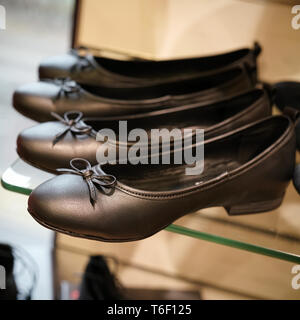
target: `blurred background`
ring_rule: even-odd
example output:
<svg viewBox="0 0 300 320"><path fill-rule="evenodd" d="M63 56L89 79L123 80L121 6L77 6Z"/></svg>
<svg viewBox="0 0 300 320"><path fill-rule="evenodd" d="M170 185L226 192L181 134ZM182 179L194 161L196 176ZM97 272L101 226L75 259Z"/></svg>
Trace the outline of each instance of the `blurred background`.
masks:
<svg viewBox="0 0 300 320"><path fill-rule="evenodd" d="M0 169L2 173L9 164L15 160L17 156L14 146L18 132L24 128L28 127L34 123L20 115L13 110L11 106L11 98L13 92L19 85L37 80L37 68L41 59L47 56L66 52L71 45L71 30L74 4L74 0L66 0L62 1L56 0L5 0L0 2L6 9L6 30L0 31L1 46L0 55L0 105L1 133L0 140L1 146L4 146L6 151L2 153L0 164Z"/></svg>
<svg viewBox="0 0 300 320"><path fill-rule="evenodd" d="M20 115L12 108L11 101L13 91L19 86L27 82L38 81L37 68L42 58L67 51L71 44L71 30L74 7L74 0L1 0L0 4L6 8L6 30L0 30L0 144L1 148L0 171L1 175L17 158L17 154L15 150L15 144L18 133L23 129L32 126L34 122ZM18 260L15 264L15 272L18 276L17 281L20 292L19 298L24 298L33 285L32 299L50 299L54 298L53 283L53 256L54 234L36 224L26 212L27 204L27 197L0 188L0 242L10 244L15 248L20 251ZM28 254L30 262L24 267L22 261L28 259ZM24 270L24 274L16 269ZM10 252L3 249L5 254ZM37 278L35 283L34 272ZM0 290L0 295L5 293Z"/></svg>

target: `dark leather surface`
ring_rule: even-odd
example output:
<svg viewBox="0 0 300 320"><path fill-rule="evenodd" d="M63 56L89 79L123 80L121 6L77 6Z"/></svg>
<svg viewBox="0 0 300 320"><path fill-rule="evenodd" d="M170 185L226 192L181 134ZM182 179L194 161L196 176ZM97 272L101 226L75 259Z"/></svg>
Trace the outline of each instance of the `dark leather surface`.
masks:
<svg viewBox="0 0 300 320"><path fill-rule="evenodd" d="M65 174L55 177L36 188L29 197L28 210L37 221L50 228L76 236L106 241L128 241L141 239L154 234L182 216L202 208L222 206L229 212L240 213L251 213L271 210L280 205L287 186L293 174L295 158L295 140L294 125L288 117L276 116L261 120L206 141L204 170L201 175L189 176L185 175L185 165L106 165L102 169L98 166L94 167L95 175L112 174L118 179L116 185L108 187L96 187L96 201L92 203L87 182L91 183L91 172L83 171L82 176L74 174Z"/></svg>
<svg viewBox="0 0 300 320"><path fill-rule="evenodd" d="M228 70L238 66L246 70L250 75L253 82L256 82L256 60L261 50L259 45L255 43L253 48L245 48L222 54L212 56L183 59L159 61L158 62L141 60L137 61L129 61L115 60L102 57L98 58L92 56L88 50L81 51L73 50L68 54L50 57L43 60L39 67L39 79L52 78L68 77L82 84L96 85L112 87L135 87L146 86L173 81L188 79L195 77L211 75Z"/></svg>
<svg viewBox="0 0 300 320"><path fill-rule="evenodd" d="M119 120L127 120L127 128L128 132L135 128L141 128L146 130L150 139L150 130L155 128L160 129L165 128L171 130L177 128L181 130L188 128L193 129L205 129L205 139L221 134L267 116L271 115L271 108L269 98L266 92L260 89L255 89L248 92L221 101L213 104L200 103L194 104L141 114L118 117L111 117L106 119L100 118L86 118L78 123L71 126L68 125L70 120L75 117L70 114L67 122L55 121L46 122L27 129L20 133L17 140L17 151L21 158L30 163L40 168L50 171L55 171L55 169L68 166L69 162L72 158L86 158L92 165L97 164L96 153L99 148L108 149L109 145L96 140L96 136L98 131L105 128L111 129L118 134L119 126ZM83 131L74 132L72 128L83 128ZM91 129L87 134L85 128ZM132 144L128 143L129 148ZM56 142L57 135L59 138Z"/></svg>
<svg viewBox="0 0 300 320"><path fill-rule="evenodd" d="M178 82L173 82L152 86L132 89L96 87L84 85L80 86L76 82L68 80L51 80L28 84L22 86L16 90L13 96L13 105L17 111L29 118L41 122L53 120L50 113L55 112L61 115L68 111L73 110L81 111L88 117L120 116L130 114L134 114L167 108L176 106L205 101L208 103L216 101L249 89L253 88L253 84L245 70L237 68L215 75L205 76Z"/></svg>

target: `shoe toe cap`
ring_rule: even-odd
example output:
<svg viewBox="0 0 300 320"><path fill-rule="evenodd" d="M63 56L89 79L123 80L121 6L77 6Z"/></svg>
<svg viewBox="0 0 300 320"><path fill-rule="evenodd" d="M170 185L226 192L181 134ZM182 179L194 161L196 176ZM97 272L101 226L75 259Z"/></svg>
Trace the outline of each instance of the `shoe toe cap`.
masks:
<svg viewBox="0 0 300 320"><path fill-rule="evenodd" d="M53 172L58 168L68 168L71 158L86 158L92 165L96 163L96 154L98 146L98 142L92 137L86 134L82 135L75 135L69 131L62 135L60 140L55 143L55 137L65 132L67 126L58 121L49 121L24 130L18 135L17 142L17 152L22 159L39 168Z"/></svg>
<svg viewBox="0 0 300 320"><path fill-rule="evenodd" d="M54 171L61 166L66 164L66 161L63 161L62 156L60 156L60 149L55 149L53 146L53 142L56 132L62 131L65 128L64 125L56 122L47 122L40 124L24 130L18 135L17 140L17 152L20 157L25 161L39 168L50 171Z"/></svg>
<svg viewBox="0 0 300 320"><path fill-rule="evenodd" d="M59 55L46 58L40 63L39 70L39 79L53 78L70 77L72 70L77 63L78 58L77 57L70 54L67 54L63 55Z"/></svg>
<svg viewBox="0 0 300 320"><path fill-rule="evenodd" d="M47 181L36 188L31 194L28 201L28 212L41 224L48 228L57 230L62 232L73 233L77 235L90 234L95 225L94 208L90 201L87 184L86 184L81 176L70 174L63 174ZM99 221L101 221L101 213L98 212L99 217Z"/></svg>
<svg viewBox="0 0 300 320"><path fill-rule="evenodd" d="M25 116L34 120L42 122L51 120L52 118L50 113L55 110L54 99L59 93L59 87L54 84L50 83L42 82L33 83L24 85L20 87L14 92L13 99L13 105L16 110Z"/></svg>

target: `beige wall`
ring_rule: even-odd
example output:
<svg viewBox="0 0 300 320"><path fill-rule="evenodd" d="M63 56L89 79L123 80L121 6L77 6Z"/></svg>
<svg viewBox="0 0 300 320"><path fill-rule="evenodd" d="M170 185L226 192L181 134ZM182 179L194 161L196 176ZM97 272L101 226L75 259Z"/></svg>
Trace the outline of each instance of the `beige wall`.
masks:
<svg viewBox="0 0 300 320"><path fill-rule="evenodd" d="M260 60L261 74L265 80L274 81L285 78L294 79L300 79L300 65L299 61L300 43L300 30L294 30L291 26L291 20L293 16L291 12L292 4L286 5L271 1L255 0L251 1L233 0L184 0L130 0L126 1L114 0L82 0L81 15L77 44L86 45L93 48L102 48L146 58L159 59L202 55L229 50L243 46L251 46L256 39L263 45L264 50Z"/></svg>

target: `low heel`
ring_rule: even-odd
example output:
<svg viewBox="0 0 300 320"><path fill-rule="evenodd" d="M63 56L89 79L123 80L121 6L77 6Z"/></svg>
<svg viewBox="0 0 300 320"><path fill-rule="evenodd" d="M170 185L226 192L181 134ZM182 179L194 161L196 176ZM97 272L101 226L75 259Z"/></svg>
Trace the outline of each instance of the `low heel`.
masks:
<svg viewBox="0 0 300 320"><path fill-rule="evenodd" d="M252 202L241 204L234 205L230 207L226 207L225 210L227 211L228 215L242 215L249 214L260 213L273 210L277 208L281 205L283 198L283 197L273 200L254 202Z"/></svg>

